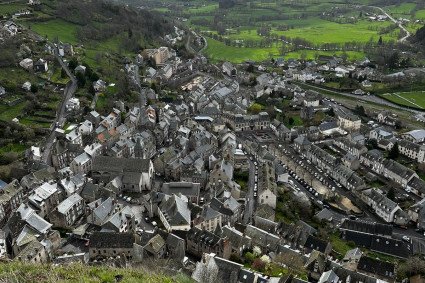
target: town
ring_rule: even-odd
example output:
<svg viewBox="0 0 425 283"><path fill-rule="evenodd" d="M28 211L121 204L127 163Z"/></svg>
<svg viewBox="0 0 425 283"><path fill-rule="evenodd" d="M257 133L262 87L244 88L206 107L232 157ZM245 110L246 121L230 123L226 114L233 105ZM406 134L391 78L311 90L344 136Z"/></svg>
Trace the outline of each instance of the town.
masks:
<svg viewBox="0 0 425 283"><path fill-rule="evenodd" d="M173 47L188 36L188 31L176 26L163 40L163 46L144 49L122 61L120 68L132 99L104 96L119 83L104 77L78 58L81 47L67 42L46 40L14 21L20 14L0 24L0 36L3 42L21 36L31 37L31 43L19 45L20 57L15 63L18 71L44 78L55 68L61 68L66 84L34 84L28 76L17 77L18 86L0 85L0 101L11 108L25 99L15 94L16 89L27 94L54 93L60 98L54 118L43 122L50 125L35 135L45 137L31 140L22 135L28 146L23 159L15 161L7 180L0 180L0 259L32 263L107 265L122 267L153 262L168 272L182 272L197 282L369 282L400 282L405 279L422 281L425 270L419 270L425 255L425 142L424 111L375 96L368 91L374 84L407 84L425 79L425 68L407 68L391 73L381 71L378 64L367 58L353 62L338 56L319 56L315 61L279 58L259 63L251 61L235 64L228 62L212 63L200 53L187 57ZM28 117L16 114L1 131L5 139L11 140L26 124ZM325 82L357 82L351 91L334 91ZM196 50L205 43L201 35L190 31L193 46L188 48Z"/></svg>

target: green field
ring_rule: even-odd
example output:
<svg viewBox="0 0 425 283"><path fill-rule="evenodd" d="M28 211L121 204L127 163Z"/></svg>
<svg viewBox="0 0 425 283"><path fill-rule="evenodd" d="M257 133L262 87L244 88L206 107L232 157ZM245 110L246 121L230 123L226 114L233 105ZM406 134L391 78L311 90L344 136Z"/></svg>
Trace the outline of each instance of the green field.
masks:
<svg viewBox="0 0 425 283"><path fill-rule="evenodd" d="M324 51L304 50L286 53L284 56L280 56L279 48L278 46L265 48L240 48L231 46L227 46L221 42L207 37L208 46L204 52L212 61L223 61L227 60L234 63L239 63L250 60L255 61L264 61L272 58L283 57L287 59L300 59L304 57L310 60L315 59L319 55L336 55L340 56L345 52L337 51ZM358 60L362 59L366 56L363 52L347 51L346 54L349 60Z"/></svg>
<svg viewBox="0 0 425 283"><path fill-rule="evenodd" d="M28 6L24 4L12 3L14 4L2 4L4 3L0 4L0 15L12 14L26 8L28 8Z"/></svg>
<svg viewBox="0 0 425 283"><path fill-rule="evenodd" d="M0 105L0 120L9 121L10 121L15 118L19 115L22 114L24 108L26 104L26 102L22 102L14 106L9 106L1 104Z"/></svg>
<svg viewBox="0 0 425 283"><path fill-rule="evenodd" d="M291 29L287 31L273 31L273 33L291 38L295 38L297 37L302 38L314 44L337 43L354 42L366 42L370 40L376 41L379 39L379 35L376 30L376 29L389 26L390 22L381 23L362 21L352 24L340 24L319 19L315 19L310 25L303 27ZM385 34L382 36L384 40L393 40L397 38L399 32L398 28L394 34Z"/></svg>
<svg viewBox="0 0 425 283"><path fill-rule="evenodd" d="M47 36L48 40L53 40L57 37L60 41L73 44L79 43L78 42L76 35L77 30L78 26L74 24L58 19L54 19L56 20L51 20L43 22L24 22L29 28L37 33L42 36Z"/></svg>
<svg viewBox="0 0 425 283"><path fill-rule="evenodd" d="M110 283L114 282L131 283L139 282L152 283L162 282L167 283L175 282L176 283L190 283L195 281L182 273L174 275L164 275L160 269L154 267L150 269L142 266L123 268L119 268L103 266L92 266L74 263L67 265L61 265L30 263L23 263L19 261L10 261L3 263L0 267L0 281L12 283L25 282L35 282L58 283L72 282L73 283L81 282L92 283L99 282ZM122 279L117 281L117 275L121 275Z"/></svg>
<svg viewBox="0 0 425 283"><path fill-rule="evenodd" d="M415 91L413 92L406 92L387 94L383 94L381 95L382 97L391 101L398 104L407 106L425 109L425 91Z"/></svg>
<svg viewBox="0 0 425 283"><path fill-rule="evenodd" d="M425 10L420 10L416 12L415 17L415 18L425 20Z"/></svg>
<svg viewBox="0 0 425 283"><path fill-rule="evenodd" d="M271 58L279 56L279 52L278 48L274 47L266 48L242 48L227 46L223 43L219 41L209 38L207 38L208 46L205 51L209 58L214 61L229 60L235 63L240 63L249 60L259 61L263 61Z"/></svg>

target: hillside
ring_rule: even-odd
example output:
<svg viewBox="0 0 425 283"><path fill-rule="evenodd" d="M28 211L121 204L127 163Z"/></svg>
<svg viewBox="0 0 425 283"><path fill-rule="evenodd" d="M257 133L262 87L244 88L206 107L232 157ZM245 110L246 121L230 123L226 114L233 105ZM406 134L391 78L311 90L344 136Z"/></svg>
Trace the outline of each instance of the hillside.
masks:
<svg viewBox="0 0 425 283"><path fill-rule="evenodd" d="M80 264L73 264L65 266L42 265L17 262L0 263L0 282L16 283L19 282L42 282L51 283L74 282L82 282L86 283L95 282L120 282L124 283L129 282L141 282L148 283L173 282L180 283L193 282L190 278L182 274L174 276L169 276L152 272L148 272L144 269L134 269L128 268L124 269L107 267L106 266L98 267L93 267Z"/></svg>
<svg viewBox="0 0 425 283"><path fill-rule="evenodd" d="M43 29L37 31L37 26L43 23L50 27L46 31L49 33L52 29L57 28L56 36L60 38L64 36L72 36L67 40L73 43L79 43L102 42L119 37L119 46L125 51L136 52L143 48L154 46L158 43L159 38L171 30L172 26L167 19L154 12L133 8L100 0L92 0L80 2L59 0L45 0L41 8L42 17L38 17L35 21L29 24L30 26L35 25L35 31L39 32L42 37L46 34L41 33ZM69 28L69 30L60 30L60 23ZM57 21L52 25L48 25L51 20ZM70 32L71 34L64 34L60 32ZM124 34L127 36L119 36Z"/></svg>
<svg viewBox="0 0 425 283"><path fill-rule="evenodd" d="M425 45L425 26L421 27L423 28L418 29L413 39L413 41L422 45Z"/></svg>

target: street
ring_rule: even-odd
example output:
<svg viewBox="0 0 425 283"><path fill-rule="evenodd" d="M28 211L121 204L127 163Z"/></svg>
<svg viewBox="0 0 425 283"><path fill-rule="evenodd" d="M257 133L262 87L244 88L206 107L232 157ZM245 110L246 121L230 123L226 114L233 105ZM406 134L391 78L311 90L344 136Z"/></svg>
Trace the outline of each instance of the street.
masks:
<svg viewBox="0 0 425 283"><path fill-rule="evenodd" d="M245 208L243 219L243 224L246 224L252 221L252 217L254 212L255 204L254 192L255 184L255 166L253 161L249 159L248 158L249 164L249 175L248 190L246 195Z"/></svg>
<svg viewBox="0 0 425 283"><path fill-rule="evenodd" d="M59 111L57 111L56 117L51 126L49 135L46 139L46 142L44 146L44 150L42 156L42 161L48 165L51 165L51 151L55 138L55 130L57 126L61 127L65 124L66 118L66 104L68 100L72 97L77 89L77 81L71 70L69 70L68 66L63 62L62 58L58 55L58 51L55 46L55 56L66 73L71 80L66 86L64 90L64 94L61 102Z"/></svg>

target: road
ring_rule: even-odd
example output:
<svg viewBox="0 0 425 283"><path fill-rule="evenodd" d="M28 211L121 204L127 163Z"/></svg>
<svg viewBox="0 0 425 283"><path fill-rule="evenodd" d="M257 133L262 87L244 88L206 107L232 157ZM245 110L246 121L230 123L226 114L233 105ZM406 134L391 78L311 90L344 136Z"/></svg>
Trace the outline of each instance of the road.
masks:
<svg viewBox="0 0 425 283"><path fill-rule="evenodd" d="M249 163L249 175L248 190L246 196L245 204L245 208L243 218L243 224L246 224L252 221L252 217L254 212L255 202L254 196L255 178L255 167L254 162L248 159Z"/></svg>
<svg viewBox="0 0 425 283"><path fill-rule="evenodd" d="M71 80L66 86L64 90L64 94L62 98L60 109L57 113L55 120L54 120L50 129L50 133L46 140L43 153L42 160L45 163L49 165L51 164L51 151L55 138L55 130L57 124L61 126L65 124L66 118L66 102L73 96L77 89L77 81L75 77L68 67L63 61L61 57L58 54L57 48L55 48L55 56L56 58Z"/></svg>
<svg viewBox="0 0 425 283"><path fill-rule="evenodd" d="M398 26L406 35L402 38L397 41L402 42L403 42L412 35L411 34L400 22L399 22L395 19L382 8L381 7L373 6L366 6L369 7L374 8L379 10L384 14L393 22L398 25Z"/></svg>
<svg viewBox="0 0 425 283"><path fill-rule="evenodd" d="M348 97L367 102L370 102L383 105L406 111L416 114L421 114L425 111L421 111L402 106L388 101L374 95L362 96L349 93L335 91L315 85L308 84L300 82L296 82L298 85L317 90L322 91L324 91Z"/></svg>

